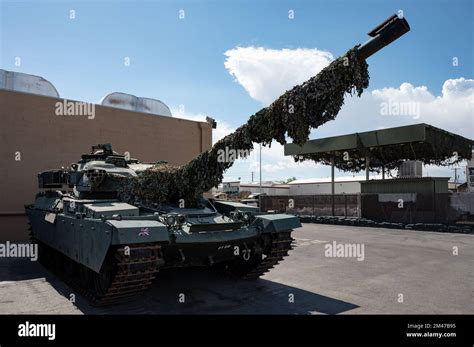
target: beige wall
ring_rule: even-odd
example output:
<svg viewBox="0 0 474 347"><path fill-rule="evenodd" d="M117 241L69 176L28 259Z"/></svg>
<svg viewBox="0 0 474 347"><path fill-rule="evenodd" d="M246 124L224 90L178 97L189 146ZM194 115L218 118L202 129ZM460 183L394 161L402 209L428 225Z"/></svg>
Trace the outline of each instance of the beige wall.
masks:
<svg viewBox="0 0 474 347"><path fill-rule="evenodd" d="M37 172L68 166L79 159L81 154L90 152L90 146L100 143L112 143L114 150L120 153L130 152L131 157L144 161L167 160L170 164L179 165L186 163L201 152L212 147L212 128L208 123L165 117L95 105L95 119L89 119L85 116L56 116L55 111L55 104L64 100L54 98L4 90L0 91L0 240L20 240L26 237L26 219L12 216L25 212L23 206L33 202L37 187ZM21 161L15 161L15 152L21 152Z"/></svg>

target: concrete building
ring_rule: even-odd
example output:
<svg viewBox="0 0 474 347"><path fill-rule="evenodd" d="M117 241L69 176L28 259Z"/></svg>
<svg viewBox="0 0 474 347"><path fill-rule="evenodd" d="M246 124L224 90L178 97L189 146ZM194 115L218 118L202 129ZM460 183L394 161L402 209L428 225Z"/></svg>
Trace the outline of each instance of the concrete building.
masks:
<svg viewBox="0 0 474 347"><path fill-rule="evenodd" d="M283 184L279 182L266 181L262 182L261 191L259 182L249 183L242 183L239 181L230 181L224 182L217 187L213 189L213 193L223 192L232 195L236 195L242 192L257 193L261 192L271 196L320 195L331 194L331 178L308 178L306 179L299 179L292 181L287 184ZM356 194L361 192L361 181L366 181L366 175L362 176L349 176L337 177L335 181L335 194ZM369 179L381 179L381 175L373 175Z"/></svg>
<svg viewBox="0 0 474 347"><path fill-rule="evenodd" d="M283 184L269 181L271 182L263 182L260 190L260 183L244 183L240 184L240 191L244 191L252 193L252 194L261 192L270 196L281 195L289 195L290 187L288 184Z"/></svg>
<svg viewBox="0 0 474 347"><path fill-rule="evenodd" d="M473 149L473 154L470 160L467 161L466 170L466 177L467 191L472 192L474 193L474 151Z"/></svg>
<svg viewBox="0 0 474 347"><path fill-rule="evenodd" d="M58 105L79 105L84 103L78 101L62 99L52 84L40 77L0 70L0 117L2 125L0 129L0 190L2 198L0 202L0 240L23 240L27 238L27 221L24 211L24 205L32 203L37 191L37 174L42 171L68 166L79 159L81 154L90 152L90 146L102 143L111 143L115 151L123 154L127 152L133 157L145 162L165 160L174 165L183 165L203 151L212 147L212 125L206 122L199 122L170 117L170 114L160 115L143 111L166 110L167 106L146 100L141 103L138 111L122 108L110 107L110 96L108 106L94 104L89 106L94 115L72 114L57 115Z"/></svg>
<svg viewBox="0 0 474 347"><path fill-rule="evenodd" d="M331 178L310 178L308 179L298 179L289 183L289 195L316 195L331 194ZM366 176L344 176L344 177L335 177L335 194L355 194L361 192L361 182L366 180ZM373 179L380 179L382 176L374 176Z"/></svg>
<svg viewBox="0 0 474 347"><path fill-rule="evenodd" d="M259 182L253 183L242 183L239 181L225 181L216 188L212 190L214 194L221 192L225 193L229 195L237 195L243 192L247 192L251 194L258 193L262 192L268 195L289 195L289 185L276 182L268 181L262 182L261 191Z"/></svg>
<svg viewBox="0 0 474 347"><path fill-rule="evenodd" d="M239 194L240 190L240 181L226 181L219 185L218 190L216 191L222 192L229 195L234 195Z"/></svg>

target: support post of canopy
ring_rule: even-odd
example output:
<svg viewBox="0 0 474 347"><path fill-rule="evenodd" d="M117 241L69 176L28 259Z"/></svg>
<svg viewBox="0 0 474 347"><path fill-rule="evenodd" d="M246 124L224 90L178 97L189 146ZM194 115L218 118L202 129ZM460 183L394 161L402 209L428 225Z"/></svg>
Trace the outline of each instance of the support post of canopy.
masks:
<svg viewBox="0 0 474 347"><path fill-rule="evenodd" d="M369 172L370 166L370 160L368 156L366 156L365 159L365 165L366 177L366 181L369 181L369 174L370 170Z"/></svg>
<svg viewBox="0 0 474 347"><path fill-rule="evenodd" d="M335 216L335 162L334 157L331 157L331 204L332 216Z"/></svg>

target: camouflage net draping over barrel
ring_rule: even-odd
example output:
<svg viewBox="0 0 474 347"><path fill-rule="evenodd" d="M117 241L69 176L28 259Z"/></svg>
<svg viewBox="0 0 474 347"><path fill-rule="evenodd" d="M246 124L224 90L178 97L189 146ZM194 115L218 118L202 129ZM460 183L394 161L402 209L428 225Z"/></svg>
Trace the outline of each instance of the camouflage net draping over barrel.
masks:
<svg viewBox="0 0 474 347"><path fill-rule="evenodd" d="M158 204L164 202L177 202L183 199L186 207L193 206L201 194L216 186L222 181L224 172L233 165L233 161L218 160L220 152L232 150L247 153L253 149L253 143L269 144L274 140L285 145L287 135L296 143L302 145L307 141L311 130L335 118L343 104L346 92L360 96L369 83L368 66L366 61L357 57L357 46L350 50L343 56L337 59L315 76L286 92L270 105L251 116L248 122L216 143L210 150L202 153L186 165L179 167L173 167L165 164L157 165L141 173L136 178L125 178L119 193L122 200L128 201L144 205Z"/></svg>

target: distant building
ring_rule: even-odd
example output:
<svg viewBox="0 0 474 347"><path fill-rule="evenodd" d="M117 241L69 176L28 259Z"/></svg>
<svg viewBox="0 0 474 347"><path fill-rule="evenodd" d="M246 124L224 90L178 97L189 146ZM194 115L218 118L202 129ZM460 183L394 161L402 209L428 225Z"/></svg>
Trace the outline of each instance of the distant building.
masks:
<svg viewBox="0 0 474 347"><path fill-rule="evenodd" d="M467 162L466 169L466 175L467 183L466 190L469 192L474 192L474 151L473 149L473 154L470 161L469 159Z"/></svg>
<svg viewBox="0 0 474 347"><path fill-rule="evenodd" d="M331 194L331 178L308 178L306 179L298 179L289 183L289 195L312 195ZM355 194L361 192L361 186L360 182L366 180L366 176L344 176L344 177L335 177L335 194ZM376 176L375 179L379 179L382 177Z"/></svg>
<svg viewBox="0 0 474 347"><path fill-rule="evenodd" d="M245 191L250 194L263 193L269 196L307 195L312 195L331 194L331 178L308 178L306 179L299 179L292 181L287 184L283 184L280 182L266 181L262 183L261 190L259 182L251 183L242 183L239 181L228 181L222 183L211 191L215 194L221 192L231 195L238 195ZM367 180L365 176L352 176L336 177L335 182L335 194L356 194L361 192L361 186L360 182ZM381 179L380 174L370 179Z"/></svg>
<svg viewBox="0 0 474 347"><path fill-rule="evenodd" d="M281 195L289 195L290 188L288 184L283 184L278 182L274 182L268 181L270 182L263 182L260 190L260 183L242 183L240 186L240 191L244 191L249 192L252 194L257 193L264 193L270 196Z"/></svg>
<svg viewBox="0 0 474 347"><path fill-rule="evenodd" d="M279 182L274 182L270 181L262 182L261 191L259 183L242 183L239 181L225 181L216 188L213 188L212 192L215 194L221 192L225 193L229 195L237 195L244 192L248 192L250 196L250 194L258 193L262 192L268 195L289 195L289 184L282 184Z"/></svg>
<svg viewBox="0 0 474 347"><path fill-rule="evenodd" d="M218 188L218 191L225 193L229 195L235 195L239 193L240 191L240 181L232 181L228 182L223 182L220 186L220 191Z"/></svg>

